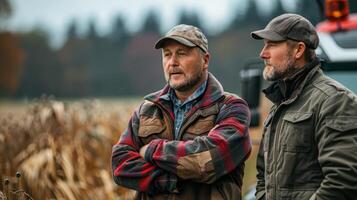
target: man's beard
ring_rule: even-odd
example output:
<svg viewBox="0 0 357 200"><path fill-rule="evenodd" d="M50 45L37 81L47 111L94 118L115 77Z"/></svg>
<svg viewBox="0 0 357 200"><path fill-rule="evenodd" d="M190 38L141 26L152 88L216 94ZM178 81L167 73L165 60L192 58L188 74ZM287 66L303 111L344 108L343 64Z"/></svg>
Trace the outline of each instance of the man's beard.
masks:
<svg viewBox="0 0 357 200"><path fill-rule="evenodd" d="M171 88L180 92L183 92L191 90L192 88L200 82L204 73L202 72L200 72L192 76L189 76L183 83L179 84L175 84L175 85L170 82L170 77L168 80L168 84L169 84Z"/></svg>
<svg viewBox="0 0 357 200"><path fill-rule="evenodd" d="M269 81L273 81L282 80L291 76L301 69L295 67L295 60L294 60L289 56L288 60L285 63L281 64L286 66L286 69L283 71L278 71L275 69L279 69L275 66L270 66L273 68L271 72L269 73L265 70L267 70L267 67L264 68L263 76L265 80ZM268 62L267 64L265 60L265 65L270 65Z"/></svg>

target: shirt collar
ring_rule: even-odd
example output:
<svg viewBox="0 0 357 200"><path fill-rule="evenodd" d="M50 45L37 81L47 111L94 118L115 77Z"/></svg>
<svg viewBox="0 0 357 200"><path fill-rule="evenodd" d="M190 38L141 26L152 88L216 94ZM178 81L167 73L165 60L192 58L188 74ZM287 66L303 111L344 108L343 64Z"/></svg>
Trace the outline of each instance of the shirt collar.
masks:
<svg viewBox="0 0 357 200"><path fill-rule="evenodd" d="M183 105L187 103L195 100L204 93L204 92L206 88L208 79L206 79L195 91L195 92L188 97L185 102L180 102L180 101L177 97L174 91L174 89L170 88L168 92L160 97L160 99L166 100L169 101L171 100L174 104L182 106Z"/></svg>

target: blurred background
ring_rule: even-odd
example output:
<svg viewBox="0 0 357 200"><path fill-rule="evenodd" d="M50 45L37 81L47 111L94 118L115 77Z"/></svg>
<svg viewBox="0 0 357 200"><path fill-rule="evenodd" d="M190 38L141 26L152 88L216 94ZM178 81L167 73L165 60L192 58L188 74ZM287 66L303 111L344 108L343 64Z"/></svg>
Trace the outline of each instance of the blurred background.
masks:
<svg viewBox="0 0 357 200"><path fill-rule="evenodd" d="M152 0L125 1L109 0L101 1L89 0L63 0L59 2L48 0L0 0L0 97L13 99L32 98L44 95L52 95L59 98L105 97L141 96L161 88L164 82L161 64L161 52L153 48L155 41L173 26L182 23L190 24L200 27L208 37L209 46L212 56L210 69L224 85L225 89L232 92L239 93L239 71L247 61L258 56L262 43L250 39L249 33L253 30L264 27L269 20L278 15L285 12L293 12L301 14L311 20L314 24L322 20L316 3L308 0L209 0L205 1L183 0ZM355 8L356 1L350 1L351 9Z"/></svg>
<svg viewBox="0 0 357 200"><path fill-rule="evenodd" d="M221 82L226 90L235 93L240 94L240 83L239 71L249 63L257 59L262 46L261 42L250 39L250 32L264 27L274 17L286 12L293 12L303 15L315 24L323 19L316 2L309 0L154 0L121 1L117 0L60 0L0 0L0 184L0 194L8 197L19 198L17 191L20 187L26 192L21 194L23 198L30 196L37 199L130 199L132 194L129 190L116 186L111 178L110 169L111 146L116 142L124 129L133 110L138 104L143 95L161 89L165 83L161 63L161 51L153 48L155 41L173 26L182 23L194 25L202 29L208 38L210 51L212 55L209 69ZM254 144L252 155L247 162L244 185L244 192L255 183L255 159L258 142ZM357 1L350 1L350 12L357 12ZM252 129L251 134L259 138L260 129Z"/></svg>

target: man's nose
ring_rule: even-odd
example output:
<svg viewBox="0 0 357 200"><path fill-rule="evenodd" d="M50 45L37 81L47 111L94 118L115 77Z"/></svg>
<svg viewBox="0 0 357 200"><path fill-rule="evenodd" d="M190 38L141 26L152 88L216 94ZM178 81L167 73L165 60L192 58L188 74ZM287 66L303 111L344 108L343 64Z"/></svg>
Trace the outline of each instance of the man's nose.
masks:
<svg viewBox="0 0 357 200"><path fill-rule="evenodd" d="M178 64L177 56L175 54L171 56L169 60L169 65L172 66L177 66Z"/></svg>
<svg viewBox="0 0 357 200"><path fill-rule="evenodd" d="M264 46L261 51L260 54L260 58L265 59L266 59L270 56L269 55L266 49L266 46Z"/></svg>

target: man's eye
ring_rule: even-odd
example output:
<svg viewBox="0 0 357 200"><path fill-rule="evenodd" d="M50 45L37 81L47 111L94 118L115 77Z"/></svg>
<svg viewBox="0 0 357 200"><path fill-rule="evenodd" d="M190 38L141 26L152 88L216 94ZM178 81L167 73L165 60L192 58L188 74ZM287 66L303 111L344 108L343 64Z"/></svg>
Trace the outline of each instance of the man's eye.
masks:
<svg viewBox="0 0 357 200"><path fill-rule="evenodd" d="M267 43L265 47L266 48L270 48L276 46L276 44L272 43Z"/></svg>
<svg viewBox="0 0 357 200"><path fill-rule="evenodd" d="M187 54L185 53L187 52L181 51L177 53L179 54L178 55L182 56Z"/></svg>

